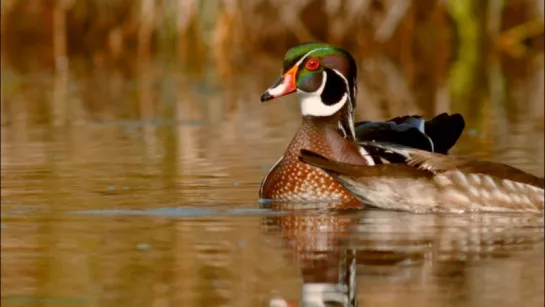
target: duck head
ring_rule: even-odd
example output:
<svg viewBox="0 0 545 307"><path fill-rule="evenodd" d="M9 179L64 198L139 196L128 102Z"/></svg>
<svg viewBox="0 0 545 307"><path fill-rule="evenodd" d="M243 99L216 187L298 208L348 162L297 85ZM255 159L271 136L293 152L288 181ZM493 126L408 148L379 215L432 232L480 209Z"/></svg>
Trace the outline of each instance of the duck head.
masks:
<svg viewBox="0 0 545 307"><path fill-rule="evenodd" d="M261 101L264 102L296 92L299 97L302 115L316 117L329 117L340 113L339 127L343 132L345 137L354 138L354 114L356 99L356 84L357 70L355 61L350 53L338 47L324 43L304 43L295 46L288 50L285 56L280 78L261 95Z"/></svg>

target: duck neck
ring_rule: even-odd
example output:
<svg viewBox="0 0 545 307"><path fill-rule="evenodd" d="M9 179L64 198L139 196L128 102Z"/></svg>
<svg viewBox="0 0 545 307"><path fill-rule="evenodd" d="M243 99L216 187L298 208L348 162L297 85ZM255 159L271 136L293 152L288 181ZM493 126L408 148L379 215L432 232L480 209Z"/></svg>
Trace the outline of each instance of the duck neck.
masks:
<svg viewBox="0 0 545 307"><path fill-rule="evenodd" d="M336 113L330 116L313 116L307 115L302 117L302 125L304 126L321 127L323 128L328 127L337 127L338 123L341 119L341 115L340 113Z"/></svg>
<svg viewBox="0 0 545 307"><path fill-rule="evenodd" d="M354 119L353 105L350 100L345 100L340 108L331 115L327 115L327 113L313 112L303 112L303 125L315 125L318 127L322 126L323 127L334 125L334 126L341 131L343 137L351 140L355 140ZM314 103L315 105L319 105L323 103L322 100ZM315 109L312 111L316 111Z"/></svg>
<svg viewBox="0 0 545 307"><path fill-rule="evenodd" d="M289 155L299 156L299 149L305 148L319 152L329 151L331 144L335 144L340 145L350 140L339 133L340 122L342 118L342 114L338 112L330 116L312 116L308 115L302 117L302 122L300 127L293 138L286 152Z"/></svg>

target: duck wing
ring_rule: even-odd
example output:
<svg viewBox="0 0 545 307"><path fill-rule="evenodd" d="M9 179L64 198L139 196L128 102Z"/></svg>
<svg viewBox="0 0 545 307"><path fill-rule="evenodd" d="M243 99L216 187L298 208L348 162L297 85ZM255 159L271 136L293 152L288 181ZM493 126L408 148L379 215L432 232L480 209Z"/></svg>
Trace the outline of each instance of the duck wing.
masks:
<svg viewBox="0 0 545 307"><path fill-rule="evenodd" d="M442 113L430 120L426 121L419 115L408 115L401 117L396 117L386 121L378 121L374 122L366 121L362 121L355 124L356 139L359 141L368 141L385 142L403 145L428 151L447 154L449 149L452 148L461 135L465 127L465 122L463 118L460 114L452 114Z"/></svg>

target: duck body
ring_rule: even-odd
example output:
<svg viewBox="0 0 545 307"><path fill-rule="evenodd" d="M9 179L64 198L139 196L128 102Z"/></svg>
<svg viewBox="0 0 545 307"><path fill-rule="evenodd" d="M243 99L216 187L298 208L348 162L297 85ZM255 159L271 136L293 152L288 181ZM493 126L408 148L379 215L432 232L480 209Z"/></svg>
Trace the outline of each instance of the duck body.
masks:
<svg viewBox="0 0 545 307"><path fill-rule="evenodd" d="M383 209L400 210L418 213L437 212L530 212L544 213L544 179L504 164L443 155L396 144L369 142L360 143L373 155L390 159L392 156L405 162L370 166L357 165L332 160L312 151L302 149L300 160L325 171L361 202Z"/></svg>
<svg viewBox="0 0 545 307"><path fill-rule="evenodd" d="M325 171L302 162L299 159L300 150L307 149L325 156L335 161L368 166L388 163L403 162L403 158L398 160L391 158L387 160L377 156L370 155L365 148L355 142L344 137L338 127L338 116L322 117L304 116L300 127L283 155L263 179L260 188L260 198L281 201L340 201L344 207L361 206L361 202ZM450 115L443 113L428 121L424 121L421 117L415 115L395 118L387 121L375 122L361 122L356 124L356 136L358 141L382 141L387 142L394 141L425 150L435 150L446 154L459 137L464 127L464 121L462 116L458 114ZM433 139L422 131L426 126L432 133ZM434 146L437 142L441 146Z"/></svg>

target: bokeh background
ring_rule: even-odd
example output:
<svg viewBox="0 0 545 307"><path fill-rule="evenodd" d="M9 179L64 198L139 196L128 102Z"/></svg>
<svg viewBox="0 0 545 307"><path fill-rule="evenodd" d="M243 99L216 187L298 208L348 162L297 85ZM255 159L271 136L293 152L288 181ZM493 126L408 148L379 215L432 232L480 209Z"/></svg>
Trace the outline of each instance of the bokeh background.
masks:
<svg viewBox="0 0 545 307"><path fill-rule="evenodd" d="M544 5L542 0L322 0L5 0L1 1L1 153L2 238L1 285L3 304L16 306L14 297L72 297L72 306L262 306L274 295L294 299L300 297L301 282L324 281L315 276L335 276L341 252L348 246L362 247L358 261L367 270L358 282L359 302L389 306L543 306L543 228L510 229L490 227L498 220L404 218L400 225L398 215L374 217L338 217L327 213L289 216L268 215L258 210L257 195L260 180L285 149L301 120L296 95L261 104L258 97L278 77L283 55L290 46L305 41L323 41L342 46L353 54L359 66L357 119L378 121L411 112L429 117L441 112L460 112L466 119L466 129L452 153L507 163L543 177L544 169ZM318 232L306 233L303 225L323 225ZM468 260L488 257L502 260L473 264ZM398 270L395 263L407 261L416 266ZM348 232L345 222L361 225ZM532 250L517 259L514 251ZM373 271L377 262L388 267Z"/></svg>
<svg viewBox="0 0 545 307"><path fill-rule="evenodd" d="M134 1L2 0L2 111L2 122L5 126L19 114L34 114L44 122L63 125L85 118L96 120L127 119L134 120L163 119L180 120L182 116L190 117L191 109L200 108L193 116L212 119L219 128L235 110L246 109L253 115L256 108L267 111L256 116L262 123L277 117L281 113L298 112L294 97L288 99L287 109L275 103L259 107L258 96L277 76L283 54L291 45L304 41L325 41L345 47L356 57L361 71L358 117L362 119L381 119L407 112L416 112L429 116L445 111L460 112L470 120L469 134L480 136L473 141L487 142L471 149L479 151L509 145L513 126L520 122L531 123L524 130L543 125L543 2L537 0L441 1L379 0L337 1L278 1L256 0L249 1L149 0ZM290 126L285 135L294 133Z"/></svg>

